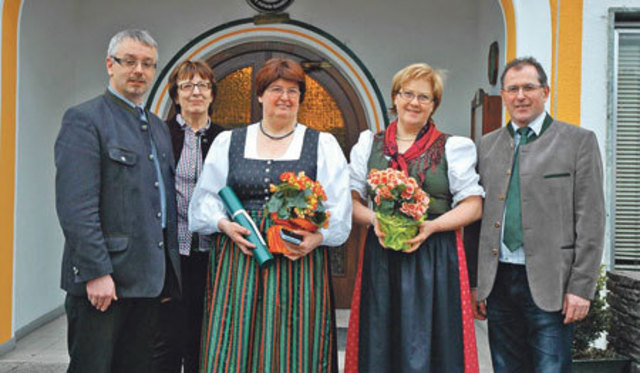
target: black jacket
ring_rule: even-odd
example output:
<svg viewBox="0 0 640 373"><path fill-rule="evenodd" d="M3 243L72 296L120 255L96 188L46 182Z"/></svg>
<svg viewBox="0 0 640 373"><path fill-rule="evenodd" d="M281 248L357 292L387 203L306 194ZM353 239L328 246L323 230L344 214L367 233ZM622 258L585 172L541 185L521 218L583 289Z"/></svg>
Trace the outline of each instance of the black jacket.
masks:
<svg viewBox="0 0 640 373"><path fill-rule="evenodd" d="M181 126L177 121L175 116L167 121L171 137L174 155L175 164L176 166L180 158L184 142L184 131ZM205 131L202 137L201 142L203 161L205 159L211 145L217 135L226 129L212 123Z"/></svg>

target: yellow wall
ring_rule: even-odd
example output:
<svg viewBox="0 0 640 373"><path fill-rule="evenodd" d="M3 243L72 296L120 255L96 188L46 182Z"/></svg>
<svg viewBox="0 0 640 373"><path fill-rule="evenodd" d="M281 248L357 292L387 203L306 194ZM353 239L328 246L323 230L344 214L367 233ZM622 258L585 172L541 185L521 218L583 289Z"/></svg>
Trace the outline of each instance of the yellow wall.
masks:
<svg viewBox="0 0 640 373"><path fill-rule="evenodd" d="M516 29L514 9L513 5L512 0L500 0L502 7L505 19L506 31L506 61L508 62L516 57Z"/></svg>
<svg viewBox="0 0 640 373"><path fill-rule="evenodd" d="M0 176L0 226L0 344L9 341L12 335L12 317L13 259L14 205L16 112L17 50L17 34L20 6L21 0L4 0L2 19L2 94L0 136Z"/></svg>
<svg viewBox="0 0 640 373"><path fill-rule="evenodd" d="M582 38L583 0L564 1L550 0L550 4L552 24L552 52L553 70L550 75L551 91L551 115L560 120L579 125L580 119L582 56Z"/></svg>

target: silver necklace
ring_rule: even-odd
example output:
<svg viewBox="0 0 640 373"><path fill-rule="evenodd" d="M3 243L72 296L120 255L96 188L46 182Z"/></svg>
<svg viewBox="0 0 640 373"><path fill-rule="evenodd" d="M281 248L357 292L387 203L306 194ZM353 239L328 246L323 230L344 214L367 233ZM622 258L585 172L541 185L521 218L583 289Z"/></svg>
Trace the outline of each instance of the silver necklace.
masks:
<svg viewBox="0 0 640 373"><path fill-rule="evenodd" d="M297 123L295 124L293 129L289 132L279 136L275 136L270 134L266 132L263 126L262 122L259 122L259 127L262 133L263 134L267 137L273 140L281 140L293 134L297 126Z"/></svg>

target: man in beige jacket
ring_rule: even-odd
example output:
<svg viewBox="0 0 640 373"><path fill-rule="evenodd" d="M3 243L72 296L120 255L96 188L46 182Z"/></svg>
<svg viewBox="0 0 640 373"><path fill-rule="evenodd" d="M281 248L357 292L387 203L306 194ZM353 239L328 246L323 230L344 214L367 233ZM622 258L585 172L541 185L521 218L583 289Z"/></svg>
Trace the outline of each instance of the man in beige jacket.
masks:
<svg viewBox="0 0 640 373"><path fill-rule="evenodd" d="M484 136L478 143L478 169L486 194L477 255L477 317L487 317L493 365L496 372L519 371L569 372L571 368L572 323L586 317L593 296L602 254L605 217L601 157L594 132L552 119L545 111L545 103L550 95L547 77L541 65L533 58L514 59L506 66L501 78L503 102L512 120L504 127Z"/></svg>

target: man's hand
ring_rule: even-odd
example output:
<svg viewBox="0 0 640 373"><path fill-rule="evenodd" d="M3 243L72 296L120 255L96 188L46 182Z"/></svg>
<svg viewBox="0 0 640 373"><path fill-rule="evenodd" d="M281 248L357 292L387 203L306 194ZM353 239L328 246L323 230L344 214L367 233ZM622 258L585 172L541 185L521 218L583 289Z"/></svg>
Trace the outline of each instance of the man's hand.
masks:
<svg viewBox="0 0 640 373"><path fill-rule="evenodd" d="M564 324L567 324L584 319L587 315L589 311L590 304L590 300L581 297L573 294L567 293L564 298L562 314L565 315Z"/></svg>
<svg viewBox="0 0 640 373"><path fill-rule="evenodd" d="M88 281L86 285L87 297L93 306L100 311L105 312L109 307L112 301L117 301L116 291L114 282L110 274L108 274Z"/></svg>
<svg viewBox="0 0 640 373"><path fill-rule="evenodd" d="M477 302L477 290L472 288L471 293L471 305L473 310L474 316L475 319L482 320L486 320L486 302L484 301Z"/></svg>

